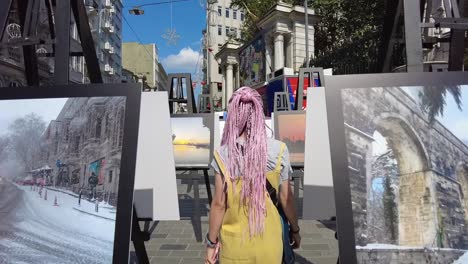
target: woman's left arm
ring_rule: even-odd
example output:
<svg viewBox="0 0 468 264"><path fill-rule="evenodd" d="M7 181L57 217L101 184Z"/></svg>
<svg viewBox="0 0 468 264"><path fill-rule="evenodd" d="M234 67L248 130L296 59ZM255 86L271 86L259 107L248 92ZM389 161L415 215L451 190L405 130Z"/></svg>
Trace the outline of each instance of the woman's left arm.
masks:
<svg viewBox="0 0 468 264"><path fill-rule="evenodd" d="M218 242L219 232L221 227L225 212L226 208L226 203L224 186L221 174L215 172L215 194L212 201L209 214L209 226L208 239L212 242ZM207 253L205 263L215 263L216 259L216 253L214 248L207 247Z"/></svg>

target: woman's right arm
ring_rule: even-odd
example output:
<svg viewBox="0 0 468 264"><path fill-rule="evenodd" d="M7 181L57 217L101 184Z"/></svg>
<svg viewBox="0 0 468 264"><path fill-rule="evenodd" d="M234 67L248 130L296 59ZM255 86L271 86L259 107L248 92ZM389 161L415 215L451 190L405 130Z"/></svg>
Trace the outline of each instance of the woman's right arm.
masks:
<svg viewBox="0 0 468 264"><path fill-rule="evenodd" d="M295 206L293 193L290 185L288 180L283 180L280 186L279 195L280 202L284 212L290 224L291 231L293 232L293 239L295 243L296 248L300 246L300 242L301 238L299 234L299 227L297 213Z"/></svg>

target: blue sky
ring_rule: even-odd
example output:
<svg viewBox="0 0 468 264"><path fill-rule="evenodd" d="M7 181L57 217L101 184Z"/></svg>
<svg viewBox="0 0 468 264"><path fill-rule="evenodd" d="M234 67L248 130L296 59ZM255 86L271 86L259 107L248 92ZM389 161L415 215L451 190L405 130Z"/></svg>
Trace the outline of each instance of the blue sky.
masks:
<svg viewBox="0 0 468 264"><path fill-rule="evenodd" d="M205 11L200 4L206 1L196 0L189 0L185 2L176 2L172 3L172 25L180 37L176 46L171 46L167 45L166 41L162 36L171 26L171 4L165 4L141 7L146 13L140 16L130 15L128 11L131 7L148 3L165 2L169 0L123 0L123 14L140 39L144 44L151 43L156 43L159 50L159 59L164 66L167 73L182 72L187 72L192 73L192 81L197 79L194 75L197 63L200 58L200 51L202 35L202 31L205 27L206 21ZM139 42L138 39L123 19L123 42ZM202 63L200 59L199 65Z"/></svg>
<svg viewBox="0 0 468 264"><path fill-rule="evenodd" d="M446 99L446 105L444 108L444 112L443 116L437 116L437 120L439 121L447 128L456 136L463 141L468 144L468 85L463 85L465 86L461 86L461 92L462 110L460 111L457 106L451 94L447 92ZM409 88L413 91L411 94L416 100L417 98L418 88L414 89ZM403 87L407 90L408 88Z"/></svg>

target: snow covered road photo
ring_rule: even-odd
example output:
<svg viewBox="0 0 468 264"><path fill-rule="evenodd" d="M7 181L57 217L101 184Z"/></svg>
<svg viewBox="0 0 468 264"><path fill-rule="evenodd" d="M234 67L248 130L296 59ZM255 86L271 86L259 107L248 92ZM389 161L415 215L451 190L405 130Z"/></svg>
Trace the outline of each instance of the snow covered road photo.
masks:
<svg viewBox="0 0 468 264"><path fill-rule="evenodd" d="M39 264L112 263L114 233L115 227L115 221L78 211L72 207L77 207L77 199L69 194L51 190L47 190L47 201L44 197L46 188L39 194L37 187L17 185L4 179L0 184L0 263L35 263Z"/></svg>

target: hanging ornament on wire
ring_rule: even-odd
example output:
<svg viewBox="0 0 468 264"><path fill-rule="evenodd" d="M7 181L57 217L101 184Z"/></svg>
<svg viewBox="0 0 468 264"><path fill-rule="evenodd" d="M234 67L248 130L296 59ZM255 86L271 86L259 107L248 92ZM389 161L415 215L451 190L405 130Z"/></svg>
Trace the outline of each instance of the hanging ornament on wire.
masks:
<svg viewBox="0 0 468 264"><path fill-rule="evenodd" d="M173 5L172 0L170 6L171 6L170 15L170 26L162 36L162 38L166 40L167 45L171 46L172 44L173 46L177 45L177 42L180 37L180 35L178 35L175 29L174 27L173 29Z"/></svg>

